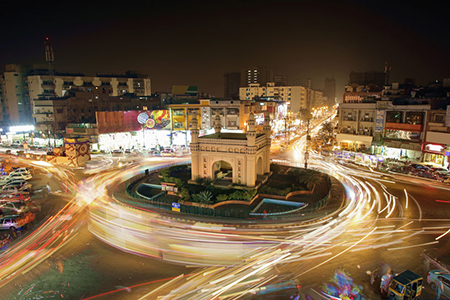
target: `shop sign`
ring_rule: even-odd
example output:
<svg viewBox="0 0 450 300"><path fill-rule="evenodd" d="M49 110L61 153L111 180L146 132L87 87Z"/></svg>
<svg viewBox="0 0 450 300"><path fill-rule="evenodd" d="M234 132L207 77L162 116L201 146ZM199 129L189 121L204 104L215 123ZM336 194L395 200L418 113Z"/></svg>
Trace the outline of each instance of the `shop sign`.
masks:
<svg viewBox="0 0 450 300"><path fill-rule="evenodd" d="M374 132L382 132L384 128L385 116L386 111L378 109L377 111L376 109L375 125Z"/></svg>
<svg viewBox="0 0 450 300"><path fill-rule="evenodd" d="M180 203L172 202L172 211L180 212L180 207L181 207Z"/></svg>

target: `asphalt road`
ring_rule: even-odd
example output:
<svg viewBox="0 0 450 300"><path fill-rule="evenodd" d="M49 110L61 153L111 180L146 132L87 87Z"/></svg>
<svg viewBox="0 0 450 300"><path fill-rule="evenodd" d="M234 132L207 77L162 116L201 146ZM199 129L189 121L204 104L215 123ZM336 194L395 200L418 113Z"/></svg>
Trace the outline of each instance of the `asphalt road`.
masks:
<svg viewBox="0 0 450 300"><path fill-rule="evenodd" d="M437 244L423 245L432 242L446 230L441 228L450 228L449 212L450 204L442 201L450 201L449 190L435 187L433 182L402 176L395 176L384 183L387 191L398 198L398 202L402 208L397 207L390 217L386 219L386 212L381 214L373 213L369 216L376 224L377 228L386 228L383 240L374 241L346 251L345 241L351 242L358 238L351 231L358 228L358 223L352 224L342 236L327 247L333 254L327 257L277 266L280 273L291 273L300 281L302 297L307 294L318 300L313 289L317 290L330 279L336 269L343 268L351 275L355 283L362 286L366 299L381 299L379 289L376 282L372 285L366 271L389 267L396 272L409 269L423 276L425 282L424 299L431 299L435 296L426 282L424 264L421 254L424 249L435 248L442 254L450 249L450 239L448 235L441 238ZM43 263L1 289L5 299L29 299L43 297L58 297L70 299L137 299L166 282L175 276L200 270L169 264L165 262L122 252L98 240L84 226L79 229L76 237ZM47 199L49 207L58 208L69 200L55 193ZM289 299L292 289L258 298L262 299ZM405 231L389 235L402 226ZM366 180L364 173L354 176ZM405 188L410 198L406 199ZM52 186L60 183L51 181ZM77 178L82 178L80 174L75 174Z"/></svg>

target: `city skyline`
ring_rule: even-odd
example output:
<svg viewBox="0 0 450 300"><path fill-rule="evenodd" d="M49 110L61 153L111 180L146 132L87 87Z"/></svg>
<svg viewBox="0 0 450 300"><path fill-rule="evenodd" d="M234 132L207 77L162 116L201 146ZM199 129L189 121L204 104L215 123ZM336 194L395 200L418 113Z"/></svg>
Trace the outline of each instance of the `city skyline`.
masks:
<svg viewBox="0 0 450 300"><path fill-rule="evenodd" d="M94 3L87 5L72 6L61 4L52 7L36 5L22 11L13 4L9 4L11 12L19 10L20 14L10 14L2 19L5 30L0 56L1 64L45 64L43 40L46 36L50 38L54 49L56 70L61 72L108 73L121 74L131 69L149 75L152 80L152 91L169 91L173 85L198 85L200 91L223 97L223 75L228 72L236 71L255 66L269 67L275 75L286 75L290 85L295 85L301 80L312 78L313 88L323 90L326 78L334 77L336 81L336 95L341 102L344 86L348 83L350 72L383 71L385 61L392 65L391 82L403 82L404 78L415 78L418 85L424 85L432 81L450 77L450 65L446 58L450 45L448 34L449 25L445 23L444 4L434 3L434 7L422 7L412 4L354 1L283 2L272 3L268 1L250 2L195 2L175 4L154 3L132 8L114 4L103 5Z"/></svg>

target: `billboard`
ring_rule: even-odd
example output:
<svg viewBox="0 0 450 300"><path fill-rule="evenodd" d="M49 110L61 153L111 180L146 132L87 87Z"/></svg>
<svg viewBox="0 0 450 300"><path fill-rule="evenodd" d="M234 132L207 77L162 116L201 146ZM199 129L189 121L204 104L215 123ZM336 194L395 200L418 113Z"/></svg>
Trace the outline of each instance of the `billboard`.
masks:
<svg viewBox="0 0 450 300"><path fill-rule="evenodd" d="M116 111L110 112L100 111L96 112L97 118L97 126L99 134L122 132L139 131L143 129L171 129L170 115L169 110L148 110L144 111Z"/></svg>
<svg viewBox="0 0 450 300"><path fill-rule="evenodd" d="M384 127L385 119L385 115L386 111L385 110L377 109L376 112L375 125L374 132L378 132L378 133L383 131Z"/></svg>

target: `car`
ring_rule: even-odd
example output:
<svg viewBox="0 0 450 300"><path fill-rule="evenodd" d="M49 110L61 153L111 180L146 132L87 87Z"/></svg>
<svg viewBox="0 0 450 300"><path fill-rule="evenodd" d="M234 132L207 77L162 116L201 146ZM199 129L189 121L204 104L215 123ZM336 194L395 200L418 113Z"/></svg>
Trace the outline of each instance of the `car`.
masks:
<svg viewBox="0 0 450 300"><path fill-rule="evenodd" d="M161 152L157 150L153 149L149 151L149 154L153 156L161 156Z"/></svg>
<svg viewBox="0 0 450 300"><path fill-rule="evenodd" d="M125 149L124 153L127 154L131 154L131 149Z"/></svg>
<svg viewBox="0 0 450 300"><path fill-rule="evenodd" d="M3 184L0 184L0 186L13 185L21 186L26 185L28 185L28 182L25 180L23 179L11 178Z"/></svg>
<svg viewBox="0 0 450 300"><path fill-rule="evenodd" d="M115 156L121 156L123 153L124 152L120 149L116 149L112 151L112 155Z"/></svg>
<svg viewBox="0 0 450 300"><path fill-rule="evenodd" d="M0 204L0 209L3 211L7 211L11 212L15 214L20 214L25 212L29 210L27 206L26 205L22 205L22 203L18 203L8 202L6 203Z"/></svg>
<svg viewBox="0 0 450 300"><path fill-rule="evenodd" d="M1 203L10 202L19 202L28 201L30 200L30 196L29 195L25 195L21 193L12 193L14 194L10 194L0 197L0 201Z"/></svg>
<svg viewBox="0 0 450 300"><path fill-rule="evenodd" d="M32 175L28 173L29 174L23 173L10 173L9 176L10 179L16 179L29 180L33 178L33 176Z"/></svg>
<svg viewBox="0 0 450 300"><path fill-rule="evenodd" d="M166 149L162 151L161 152L161 156L166 157L174 157L175 155L176 154L172 151L174 150Z"/></svg>
<svg viewBox="0 0 450 300"><path fill-rule="evenodd" d="M25 225L20 215L8 215L1 218L0 219L0 229L5 230L11 230L11 229L15 230L24 226Z"/></svg>
<svg viewBox="0 0 450 300"><path fill-rule="evenodd" d="M99 154L100 152L100 150L96 149L92 149L91 151L90 149L90 154Z"/></svg>
<svg viewBox="0 0 450 300"><path fill-rule="evenodd" d="M20 175L22 174L27 175L31 175L31 174L30 170L21 168L20 169L16 169L11 171L9 174L10 175Z"/></svg>
<svg viewBox="0 0 450 300"><path fill-rule="evenodd" d="M432 290L436 292L439 285L441 280L442 282L443 289L441 295L442 296L446 298L450 298L450 273L447 272L442 270L430 270L428 273L427 277L427 281L430 285Z"/></svg>
<svg viewBox="0 0 450 300"><path fill-rule="evenodd" d="M412 164L412 167L416 169L424 170L428 170L429 168L429 167L424 165L418 164Z"/></svg>

